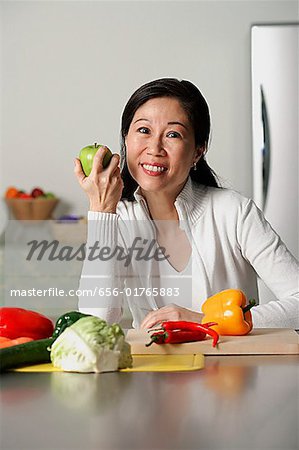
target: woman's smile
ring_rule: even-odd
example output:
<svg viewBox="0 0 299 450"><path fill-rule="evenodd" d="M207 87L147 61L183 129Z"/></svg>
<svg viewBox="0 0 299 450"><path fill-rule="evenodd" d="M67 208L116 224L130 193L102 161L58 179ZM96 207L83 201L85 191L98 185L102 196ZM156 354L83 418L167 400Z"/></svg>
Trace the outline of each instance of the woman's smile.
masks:
<svg viewBox="0 0 299 450"><path fill-rule="evenodd" d="M145 162L147 163L141 163L140 165L145 174L149 175L150 176L160 176L165 175L166 171L168 170L167 167L161 164L157 163L149 163Z"/></svg>

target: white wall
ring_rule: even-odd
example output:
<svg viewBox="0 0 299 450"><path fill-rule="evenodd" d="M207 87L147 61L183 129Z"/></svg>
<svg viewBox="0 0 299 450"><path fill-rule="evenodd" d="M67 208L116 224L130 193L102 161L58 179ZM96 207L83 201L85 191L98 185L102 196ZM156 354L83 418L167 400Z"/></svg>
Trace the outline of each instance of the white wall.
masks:
<svg viewBox="0 0 299 450"><path fill-rule="evenodd" d="M250 45L250 28L253 23L298 21L298 1L268 1L123 1L119 2L37 1L1 1L1 8L1 166L0 189L1 196L9 184L29 190L32 186L40 186L57 194L63 200L55 215L68 212L84 214L87 210L87 202L73 175L73 160L81 148L96 141L107 145L115 152L119 152L119 129L122 110L131 93L143 83L159 77L169 76L191 80L200 87L210 106L213 126L212 139L208 160L217 173L232 186L246 195L252 196ZM3 202L1 206L0 232L5 219Z"/></svg>

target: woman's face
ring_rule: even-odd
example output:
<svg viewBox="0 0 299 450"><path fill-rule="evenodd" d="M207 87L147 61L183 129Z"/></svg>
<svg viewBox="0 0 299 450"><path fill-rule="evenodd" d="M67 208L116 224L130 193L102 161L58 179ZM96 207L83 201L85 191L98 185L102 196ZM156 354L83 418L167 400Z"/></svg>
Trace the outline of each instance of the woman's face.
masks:
<svg viewBox="0 0 299 450"><path fill-rule="evenodd" d="M144 192L163 192L171 194L177 194L183 186L189 174L190 169L201 153L200 149L196 149L195 144L194 131L186 113L177 99L168 97L149 99L136 112L131 123L125 142L127 151L127 162L130 173Z"/></svg>

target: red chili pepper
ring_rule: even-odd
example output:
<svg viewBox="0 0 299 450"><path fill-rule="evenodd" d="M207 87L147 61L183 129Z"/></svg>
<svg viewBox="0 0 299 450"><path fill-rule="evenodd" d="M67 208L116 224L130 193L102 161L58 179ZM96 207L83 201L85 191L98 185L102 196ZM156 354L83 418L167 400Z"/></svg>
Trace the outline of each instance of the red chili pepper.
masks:
<svg viewBox="0 0 299 450"><path fill-rule="evenodd" d="M204 324L205 325L196 322L184 321L165 321L161 323L161 328L166 331L171 330L193 331L200 330L205 331L207 327L208 328L214 325L217 325L217 323L213 322L208 323Z"/></svg>
<svg viewBox="0 0 299 450"><path fill-rule="evenodd" d="M162 322L159 328L154 328L147 330L148 332L164 330L178 330L191 331L199 329L206 328L205 329L213 326L218 324L215 322L211 322L203 324L195 322L183 321L165 321L163 322Z"/></svg>
<svg viewBox="0 0 299 450"><path fill-rule="evenodd" d="M219 334L214 330L208 327L207 326L206 333L209 334L213 339L213 347L216 347L217 344L219 339Z"/></svg>
<svg viewBox="0 0 299 450"><path fill-rule="evenodd" d="M0 310L0 336L3 336L12 339L18 338L24 336L31 338L35 340L47 338L51 336L54 330L53 322L45 316L36 312L21 308L11 307L2 307Z"/></svg>
<svg viewBox="0 0 299 450"><path fill-rule="evenodd" d="M206 333L200 330L190 331L173 330L170 330L166 331L165 343L179 343L196 341L200 341L205 339L206 335Z"/></svg>
<svg viewBox="0 0 299 450"><path fill-rule="evenodd" d="M153 343L162 344L172 344L189 342L198 341L204 340L206 336L205 332L199 330L191 331L184 331L175 329L177 330L172 330L162 331L155 333L151 337L151 342L145 345L148 347Z"/></svg>
<svg viewBox="0 0 299 450"><path fill-rule="evenodd" d="M160 324L162 329L160 333L156 333L152 336L158 335L159 337L161 333L172 331L176 331L181 333L185 332L194 333L198 332L203 334L205 336L201 339L192 339L195 340L203 340L208 333L213 339L213 348L217 345L219 338L218 333L209 327L218 324L213 322L202 324L196 322L180 321L165 321ZM190 341L184 341L189 342Z"/></svg>
<svg viewBox="0 0 299 450"><path fill-rule="evenodd" d="M203 324L201 323L200 325L205 327L209 327L208 328L213 326L218 325L217 322L210 322Z"/></svg>
<svg viewBox="0 0 299 450"><path fill-rule="evenodd" d="M151 345L153 343L160 344L164 344L165 342L165 333L162 331L161 331L154 333L151 337L151 341L147 344L145 344L146 346L147 347Z"/></svg>

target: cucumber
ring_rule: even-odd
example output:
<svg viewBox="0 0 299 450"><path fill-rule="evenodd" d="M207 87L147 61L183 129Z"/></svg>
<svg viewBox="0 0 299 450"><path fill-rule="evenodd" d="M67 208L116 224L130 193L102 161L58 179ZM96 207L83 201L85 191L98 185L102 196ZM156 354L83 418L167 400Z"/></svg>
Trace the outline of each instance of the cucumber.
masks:
<svg viewBox="0 0 299 450"><path fill-rule="evenodd" d="M0 349L0 372L2 372L15 368L27 365L50 362L50 348L56 338L47 338L49 339L34 340L27 343L21 344L6 348Z"/></svg>

